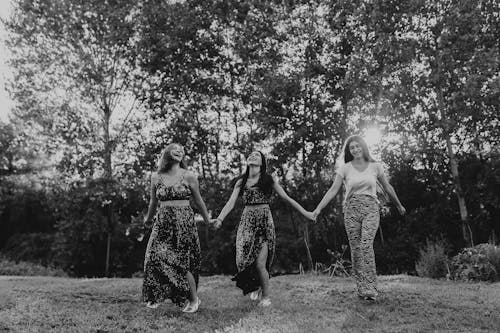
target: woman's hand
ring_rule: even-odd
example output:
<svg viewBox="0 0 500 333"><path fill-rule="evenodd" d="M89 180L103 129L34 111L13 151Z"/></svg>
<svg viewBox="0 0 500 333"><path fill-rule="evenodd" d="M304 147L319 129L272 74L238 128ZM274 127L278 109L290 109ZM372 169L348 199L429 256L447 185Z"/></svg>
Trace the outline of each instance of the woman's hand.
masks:
<svg viewBox="0 0 500 333"><path fill-rule="evenodd" d="M145 227L150 228L152 225L152 219L147 217L147 215L144 219L143 223Z"/></svg>
<svg viewBox="0 0 500 333"><path fill-rule="evenodd" d="M305 217L310 220L315 221L316 221L316 217L313 212L306 211L304 214Z"/></svg>
<svg viewBox="0 0 500 333"><path fill-rule="evenodd" d="M401 205L400 204L397 208L400 214L404 216L406 213L406 209Z"/></svg>
<svg viewBox="0 0 500 333"><path fill-rule="evenodd" d="M214 219L211 219L210 222L211 226L212 225L214 229L218 229L220 228L222 224L222 220L218 218Z"/></svg>

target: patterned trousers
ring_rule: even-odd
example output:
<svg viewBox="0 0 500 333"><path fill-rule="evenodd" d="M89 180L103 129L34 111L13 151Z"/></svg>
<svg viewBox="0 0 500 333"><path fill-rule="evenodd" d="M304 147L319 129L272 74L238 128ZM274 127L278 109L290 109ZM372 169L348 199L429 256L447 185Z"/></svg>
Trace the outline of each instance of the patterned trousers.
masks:
<svg viewBox="0 0 500 333"><path fill-rule="evenodd" d="M344 222L349 241L353 271L357 286L358 295L362 297L367 296L376 297L378 293L376 287L376 269L373 245L374 239L380 222L379 206L376 198L366 195L354 195L346 201L344 208Z"/></svg>

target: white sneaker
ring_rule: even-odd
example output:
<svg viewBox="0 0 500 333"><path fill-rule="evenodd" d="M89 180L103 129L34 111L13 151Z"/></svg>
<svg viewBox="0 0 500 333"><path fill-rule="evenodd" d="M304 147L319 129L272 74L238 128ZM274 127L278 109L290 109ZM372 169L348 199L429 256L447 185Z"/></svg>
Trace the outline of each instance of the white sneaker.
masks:
<svg viewBox="0 0 500 333"><path fill-rule="evenodd" d="M200 305L201 303L201 301L198 297L194 305L191 305L191 304L189 301L185 307L182 311L183 312L188 313L192 313L197 312Z"/></svg>
<svg viewBox="0 0 500 333"><path fill-rule="evenodd" d="M269 298L265 298L261 300L258 305L262 307L267 307L271 306L271 302Z"/></svg>
<svg viewBox="0 0 500 333"><path fill-rule="evenodd" d="M146 306L151 309L155 309L159 307L160 304L158 303L147 302Z"/></svg>
<svg viewBox="0 0 500 333"><path fill-rule="evenodd" d="M259 300L261 296L261 290L259 289L250 293L250 299L254 301Z"/></svg>

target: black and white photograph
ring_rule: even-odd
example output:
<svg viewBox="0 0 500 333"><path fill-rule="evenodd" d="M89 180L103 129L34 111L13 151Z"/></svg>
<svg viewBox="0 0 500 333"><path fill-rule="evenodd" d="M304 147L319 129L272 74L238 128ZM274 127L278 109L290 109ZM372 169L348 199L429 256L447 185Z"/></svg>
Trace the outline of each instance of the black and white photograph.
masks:
<svg viewBox="0 0 500 333"><path fill-rule="evenodd" d="M0 0L0 332L329 333L401 332L500 333L500 0Z"/></svg>

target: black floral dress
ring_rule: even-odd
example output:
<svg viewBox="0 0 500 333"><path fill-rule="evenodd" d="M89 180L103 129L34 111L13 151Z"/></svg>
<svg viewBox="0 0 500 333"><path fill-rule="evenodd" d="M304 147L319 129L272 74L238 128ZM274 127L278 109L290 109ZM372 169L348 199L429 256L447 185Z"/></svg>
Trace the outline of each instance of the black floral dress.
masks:
<svg viewBox="0 0 500 333"><path fill-rule="evenodd" d="M167 206L159 207L155 216L151 234L145 254L143 287L142 291L143 301L157 303L169 299L181 307L189 297L190 290L186 275L188 271L192 273L198 286L200 263L200 246L197 228L194 218L194 213L190 205L184 206ZM159 180L156 186L156 196L159 201L178 200L189 200L191 193L189 186L183 182L184 173L177 182L169 187L165 185Z"/></svg>
<svg viewBox="0 0 500 333"><path fill-rule="evenodd" d="M256 187L248 188L244 187L242 195L245 206L242 214L237 232L236 245L236 263L238 272L232 279L240 289L242 289L244 295L257 290L260 286L260 282L256 266L256 261L264 243L267 243L268 249L268 255L266 265L268 273L274 257L275 247L275 232L273 220L269 205L270 199L270 195L265 194L262 190Z"/></svg>

